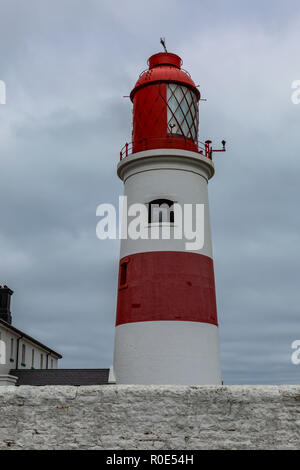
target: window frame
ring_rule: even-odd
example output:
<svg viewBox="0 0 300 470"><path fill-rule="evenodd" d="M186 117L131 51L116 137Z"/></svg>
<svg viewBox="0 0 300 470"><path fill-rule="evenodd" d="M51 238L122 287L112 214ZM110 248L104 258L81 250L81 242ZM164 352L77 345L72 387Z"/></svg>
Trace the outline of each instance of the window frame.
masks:
<svg viewBox="0 0 300 470"><path fill-rule="evenodd" d="M163 198L158 198L160 199L155 199L149 202L148 205L148 224L171 224L173 225L175 223L174 218L174 205L175 201ZM153 218L153 206L158 206L158 208L164 204L168 205L168 216L169 220L165 221L162 214L163 211L159 211L158 220L152 220ZM161 209L167 209L165 207Z"/></svg>
<svg viewBox="0 0 300 470"><path fill-rule="evenodd" d="M121 260L119 268L119 281L118 283L119 287L119 291L128 287L128 266L130 259L127 257L122 260Z"/></svg>
<svg viewBox="0 0 300 470"><path fill-rule="evenodd" d="M174 136L184 138L192 141L197 144L198 140L199 114L199 107L196 95L189 87L180 84L172 83L168 83L167 86L166 96L167 106L167 132L169 136ZM175 132L172 131L175 126Z"/></svg>
<svg viewBox="0 0 300 470"><path fill-rule="evenodd" d="M26 347L25 343L22 343L21 354L21 365L25 367L26 365L26 361L25 363L26 357Z"/></svg>

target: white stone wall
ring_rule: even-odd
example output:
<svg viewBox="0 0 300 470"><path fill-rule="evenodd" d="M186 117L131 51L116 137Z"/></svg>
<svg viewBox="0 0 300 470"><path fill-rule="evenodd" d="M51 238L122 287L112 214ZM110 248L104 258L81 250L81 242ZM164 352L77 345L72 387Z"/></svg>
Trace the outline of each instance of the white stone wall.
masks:
<svg viewBox="0 0 300 470"><path fill-rule="evenodd" d="M300 386L125 386L106 385L108 386L78 387L51 386L47 387L0 387L0 449L201 449L300 449Z"/></svg>

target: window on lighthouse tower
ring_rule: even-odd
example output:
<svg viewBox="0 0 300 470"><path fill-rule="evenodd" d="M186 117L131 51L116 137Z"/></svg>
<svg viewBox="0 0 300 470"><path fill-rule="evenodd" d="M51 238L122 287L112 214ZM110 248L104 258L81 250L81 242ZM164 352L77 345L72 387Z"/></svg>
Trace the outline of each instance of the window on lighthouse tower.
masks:
<svg viewBox="0 0 300 470"><path fill-rule="evenodd" d="M188 88L184 86L173 84L167 84L167 124L168 134L187 138L197 142L198 126L198 105L196 95Z"/></svg>
<svg viewBox="0 0 300 470"><path fill-rule="evenodd" d="M157 199L150 202L148 208L148 223L160 223L164 222L169 223L174 223L174 211L173 206L174 202L170 200L166 199Z"/></svg>

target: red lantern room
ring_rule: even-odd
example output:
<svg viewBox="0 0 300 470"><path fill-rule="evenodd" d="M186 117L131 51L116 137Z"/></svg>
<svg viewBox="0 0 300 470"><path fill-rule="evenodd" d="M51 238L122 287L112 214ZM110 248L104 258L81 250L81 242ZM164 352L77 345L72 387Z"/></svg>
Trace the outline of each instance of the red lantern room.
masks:
<svg viewBox="0 0 300 470"><path fill-rule="evenodd" d="M181 68L182 60L178 55L167 52L160 52L150 57L148 61L149 69L142 72L130 95L133 107L132 153L157 148L176 148L194 151L198 151L198 104L200 97L200 93L189 74Z"/></svg>

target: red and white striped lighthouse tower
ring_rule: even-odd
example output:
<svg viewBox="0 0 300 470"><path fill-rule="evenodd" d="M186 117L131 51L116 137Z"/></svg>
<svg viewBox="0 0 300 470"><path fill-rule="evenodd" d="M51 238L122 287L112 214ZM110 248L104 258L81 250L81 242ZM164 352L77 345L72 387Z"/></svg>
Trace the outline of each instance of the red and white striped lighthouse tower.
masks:
<svg viewBox="0 0 300 470"><path fill-rule="evenodd" d="M117 175L124 181L124 190L128 207L137 203L147 206L148 217L143 228L150 235L146 238L123 238L121 242L114 358L114 373L118 384L221 384L218 329L207 189L208 180L214 175L211 141L207 141L203 144L198 141L198 104L201 95L189 74L181 68L182 62L180 57L167 51L151 56L148 62L149 68L141 74L130 95L133 106L133 120L132 143L123 147ZM186 237L165 239L151 237L150 232L155 227L169 226L173 229L182 221L175 218L174 203L182 207L186 204L204 204L204 245L196 251L185 249L189 241Z"/></svg>

